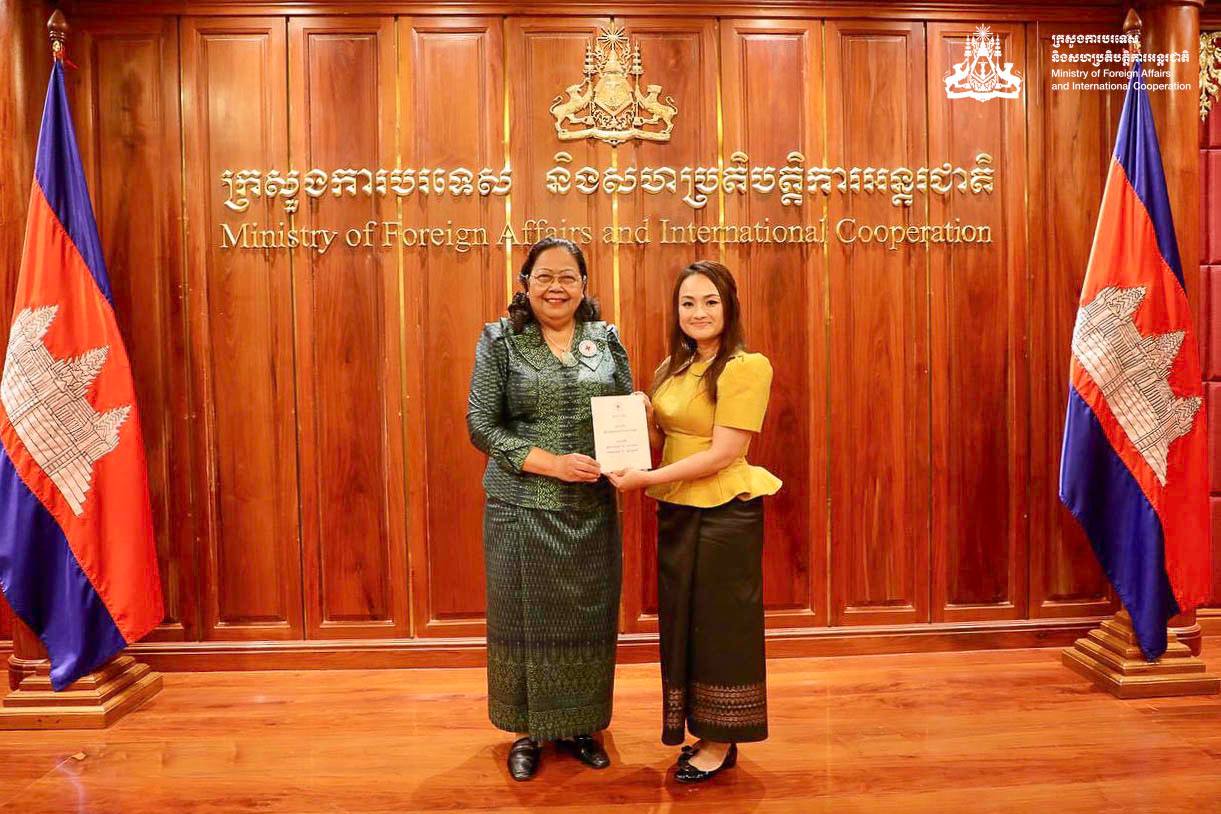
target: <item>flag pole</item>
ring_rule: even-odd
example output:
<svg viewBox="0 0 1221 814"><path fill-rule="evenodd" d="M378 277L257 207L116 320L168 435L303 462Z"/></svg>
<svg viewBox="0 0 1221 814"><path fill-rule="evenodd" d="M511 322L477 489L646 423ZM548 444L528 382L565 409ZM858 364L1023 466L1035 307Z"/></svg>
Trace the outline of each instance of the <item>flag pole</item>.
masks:
<svg viewBox="0 0 1221 814"><path fill-rule="evenodd" d="M1122 27L1122 33L1130 37L1127 46L1128 54L1139 54L1141 50L1143 21L1134 8L1129 8Z"/></svg>
<svg viewBox="0 0 1221 814"><path fill-rule="evenodd" d="M60 10L56 9L46 23L51 44L52 57L57 61L63 61L65 52L67 35L69 28L66 18Z"/></svg>
<svg viewBox="0 0 1221 814"><path fill-rule="evenodd" d="M16 691L26 677L34 675L39 666L49 666L48 656L37 635L33 633L15 613L11 614L12 624L13 649L8 662L8 681L10 689ZM52 54L56 60L62 59L69 26L62 12L56 8L46 23Z"/></svg>
<svg viewBox="0 0 1221 814"><path fill-rule="evenodd" d="M38 637L14 612L12 616L13 650L8 662L10 692L0 697L0 730L29 729L47 730L68 729L101 729L109 726L146 703L161 691L163 683L162 676L130 656L120 654L96 670L80 678L64 691L58 693L53 690L50 674L51 666L46 650ZM63 13L57 8L46 23L53 58L58 62L66 62L66 43L69 26Z"/></svg>
<svg viewBox="0 0 1221 814"><path fill-rule="evenodd" d="M40 664L49 665L47 654L37 637L15 614L11 614L12 630L12 652L8 660L8 681L10 690L16 690L27 676L33 675Z"/></svg>

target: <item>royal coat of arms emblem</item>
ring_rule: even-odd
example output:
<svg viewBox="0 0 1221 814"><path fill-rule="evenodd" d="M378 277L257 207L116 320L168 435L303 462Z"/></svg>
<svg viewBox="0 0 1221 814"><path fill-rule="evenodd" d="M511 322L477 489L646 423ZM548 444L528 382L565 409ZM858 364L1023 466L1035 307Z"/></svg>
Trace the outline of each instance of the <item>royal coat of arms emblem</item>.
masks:
<svg viewBox="0 0 1221 814"><path fill-rule="evenodd" d="M992 34L988 26L980 26L975 32L967 37L964 47L964 60L955 65L945 78L946 94L948 98L971 98L981 101L997 98L1016 98L1020 95L1022 79L1013 69L1013 62L1001 63L1002 55L1000 38Z"/></svg>
<svg viewBox="0 0 1221 814"><path fill-rule="evenodd" d="M582 81L567 87L564 93L556 97L549 110L555 120L556 131L561 142L594 138L615 146L633 139L661 142L669 141L677 111L672 97L662 97L662 88L656 84L647 84L641 89L643 69L639 45L631 42L621 26L600 29L598 36L586 45Z"/></svg>

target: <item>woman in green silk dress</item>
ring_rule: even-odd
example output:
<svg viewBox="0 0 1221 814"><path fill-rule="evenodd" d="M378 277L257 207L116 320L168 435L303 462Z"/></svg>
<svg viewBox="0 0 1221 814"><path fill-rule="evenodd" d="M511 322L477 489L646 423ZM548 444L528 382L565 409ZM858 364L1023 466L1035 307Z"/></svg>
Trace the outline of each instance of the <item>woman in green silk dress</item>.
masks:
<svg viewBox="0 0 1221 814"><path fill-rule="evenodd" d="M551 237L532 246L519 274L522 289L509 306L509 317L486 325L478 344L468 403L467 422L472 443L490 457L485 472L484 546L487 590L488 716L496 727L521 735L509 751L508 768L513 779L526 780L537 771L541 742L551 740L595 769L610 765L604 749L592 735L610 725L621 569L621 542L614 490L602 476L594 455L590 397L628 394L633 390L628 360L614 327L600 321L596 302L585 296L587 269L581 249L569 241Z"/></svg>

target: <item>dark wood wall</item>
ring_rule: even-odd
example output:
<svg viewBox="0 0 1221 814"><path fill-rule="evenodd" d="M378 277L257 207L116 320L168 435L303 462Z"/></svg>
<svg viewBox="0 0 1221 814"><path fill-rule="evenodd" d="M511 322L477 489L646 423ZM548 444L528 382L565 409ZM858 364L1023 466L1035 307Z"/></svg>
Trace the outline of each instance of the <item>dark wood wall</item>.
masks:
<svg viewBox="0 0 1221 814"><path fill-rule="evenodd" d="M481 224L492 235L531 216L601 227L668 217L685 222L888 222L992 224L993 244L887 249L883 246L588 246L592 290L622 331L641 386L664 354L668 300L674 271L703 253L725 259L738 277L751 346L770 357L777 373L767 422L751 456L786 482L769 504L764 582L773 652L851 652L1066 641L1115 604L1083 537L1056 497L1069 338L1112 141L1118 97L1049 89L1052 34L1118 30L1119 4L1094 2L1070 12L1047 4L997 4L968 13L939 5L810 9L738 18L716 10L669 17L636 3L614 19L641 43L646 78L674 97L680 111L670 144L559 143L547 106L579 76L584 43L609 17L488 13L468 17L352 3L353 14L239 14L221 3L192 15L174 4L126 4L120 14L84 2L71 11L74 111L146 428L167 618L143 652L161 666L436 663L477 660L484 602L480 531L482 456L467 442L463 410L479 326L502 312L522 251L333 248L327 253L220 249L220 224L286 219L281 204L259 199L241 216L222 207L221 171L245 168L513 166L512 196L303 199L297 222L331 226L395 217L416 225ZM971 165L979 151L992 154L997 179L991 195L919 196L909 211L878 195L810 197L802 207L781 206L778 196L732 195L694 213L678 196L549 194L542 181L560 148L573 154L573 166L716 165L743 149L753 164L783 166L791 149L829 166ZM636 495L624 501L625 557L622 629L627 650L649 658L656 611L653 504ZM947 100L942 81L978 23L989 22L1027 85L1019 100Z"/></svg>

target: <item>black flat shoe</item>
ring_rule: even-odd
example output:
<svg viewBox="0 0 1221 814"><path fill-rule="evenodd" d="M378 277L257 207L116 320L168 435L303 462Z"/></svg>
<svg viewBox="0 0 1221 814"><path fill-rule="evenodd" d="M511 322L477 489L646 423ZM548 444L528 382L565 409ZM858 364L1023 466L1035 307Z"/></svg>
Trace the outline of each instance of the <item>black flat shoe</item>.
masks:
<svg viewBox="0 0 1221 814"><path fill-rule="evenodd" d="M736 766L737 751L736 744L731 744L721 765L714 769L706 771L695 767L681 758L675 773L675 779L682 783L700 783L710 779L726 769Z"/></svg>
<svg viewBox="0 0 1221 814"><path fill-rule="evenodd" d="M540 753L540 744L527 736L514 742L508 754L507 764L510 775L515 781L526 781L533 777L537 770Z"/></svg>
<svg viewBox="0 0 1221 814"><path fill-rule="evenodd" d="M581 735L568 739L560 739L555 742L558 749L562 750L574 756L587 765L596 769L604 769L610 766L610 759L600 743L590 735Z"/></svg>

